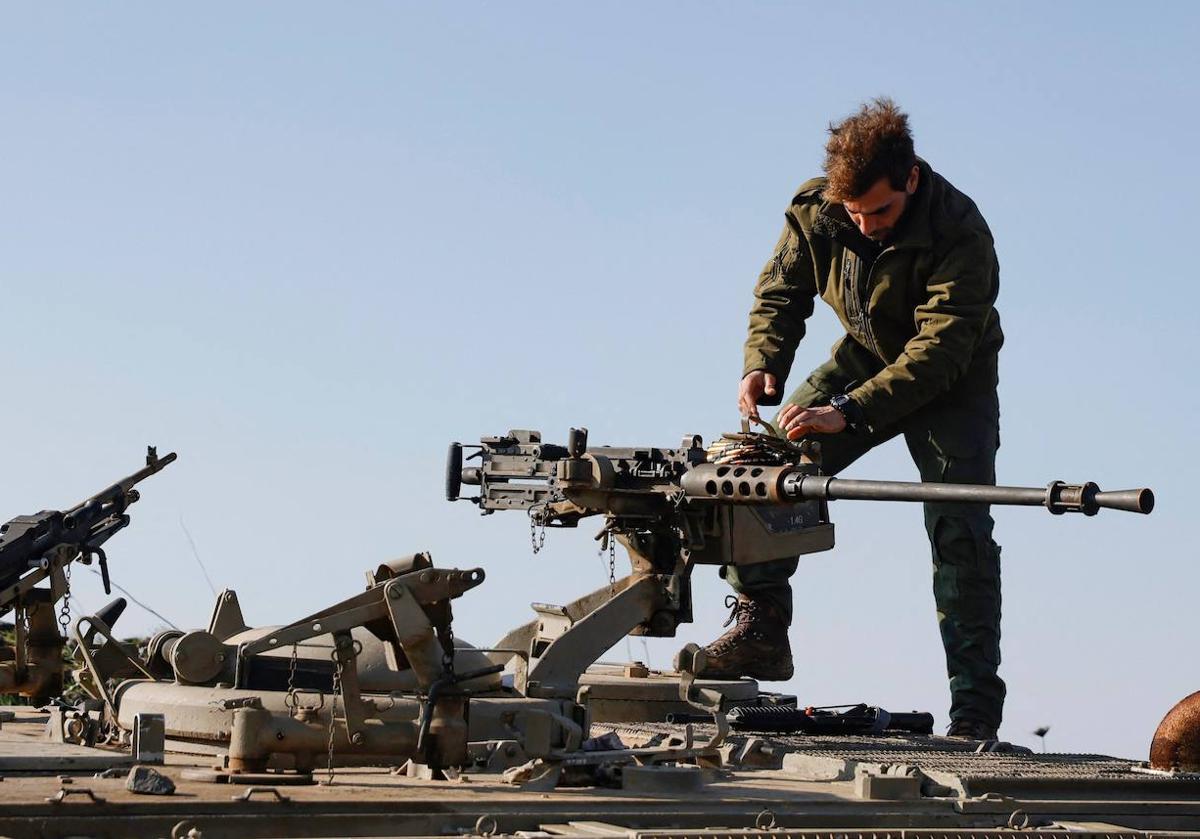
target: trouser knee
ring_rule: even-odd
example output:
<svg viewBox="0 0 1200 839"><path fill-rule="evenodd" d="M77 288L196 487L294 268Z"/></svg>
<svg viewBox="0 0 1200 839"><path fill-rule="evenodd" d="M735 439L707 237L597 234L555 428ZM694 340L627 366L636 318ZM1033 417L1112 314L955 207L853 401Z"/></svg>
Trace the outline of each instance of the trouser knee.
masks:
<svg viewBox="0 0 1200 839"><path fill-rule="evenodd" d="M947 610L990 623L999 619L1000 597L1000 547L992 540L992 519L986 515L964 516L935 514L927 515L926 523L932 549L935 590L939 611Z"/></svg>

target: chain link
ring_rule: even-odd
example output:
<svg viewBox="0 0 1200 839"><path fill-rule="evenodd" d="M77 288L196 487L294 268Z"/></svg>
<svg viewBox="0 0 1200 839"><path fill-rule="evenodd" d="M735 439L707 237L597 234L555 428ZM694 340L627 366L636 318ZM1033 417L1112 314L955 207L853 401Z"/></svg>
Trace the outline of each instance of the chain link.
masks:
<svg viewBox="0 0 1200 839"><path fill-rule="evenodd" d="M295 685L295 680L297 665L298 651L298 647L297 643L293 643L290 656L287 686L287 693L285 699L285 706L293 710L298 707Z"/></svg>
<svg viewBox="0 0 1200 839"><path fill-rule="evenodd" d="M610 533L607 540L608 544L608 564L609 578L610 596L615 595L616 584L615 569L615 544L616 540L615 535Z"/></svg>
<svg viewBox="0 0 1200 839"><path fill-rule="evenodd" d="M341 691L341 685L343 666L335 638L335 645L331 655L335 665L332 687L332 695L330 707L330 718L327 751L327 785L333 785L335 776L334 761L334 744L336 725L337 702Z"/></svg>
<svg viewBox="0 0 1200 839"><path fill-rule="evenodd" d="M70 606L71 592L71 563L66 563L63 567L65 585L61 608L58 616L58 620L63 638L69 638L68 633L71 620L71 610Z"/></svg>
<svg viewBox="0 0 1200 839"><path fill-rule="evenodd" d="M671 503L674 509L678 511L682 508L687 499L685 492L681 489L676 491Z"/></svg>
<svg viewBox="0 0 1200 839"><path fill-rule="evenodd" d="M545 521L542 513L535 508L530 508L529 512L531 541L532 551L534 555L538 554L544 547L546 536L546 532Z"/></svg>
<svg viewBox="0 0 1200 839"><path fill-rule="evenodd" d="M603 559L607 553L609 592L611 598L615 594L615 546L616 538L612 522L606 522L605 528L601 533L599 554Z"/></svg>

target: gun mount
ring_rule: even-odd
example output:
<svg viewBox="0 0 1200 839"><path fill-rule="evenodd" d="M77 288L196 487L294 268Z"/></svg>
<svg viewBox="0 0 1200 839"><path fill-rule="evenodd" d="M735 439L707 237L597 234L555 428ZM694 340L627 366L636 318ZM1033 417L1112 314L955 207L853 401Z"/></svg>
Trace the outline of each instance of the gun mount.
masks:
<svg viewBox="0 0 1200 839"><path fill-rule="evenodd" d="M1091 517L1104 508L1147 514L1153 509L1154 497L1149 488L1103 492L1094 483L1068 484L1056 480L1043 488L842 479L821 474L819 442L810 439L795 443L748 433L725 435L716 447L706 450L699 435L687 435L678 447L588 447L586 429L571 429L566 445L545 443L537 431L515 430L501 437L484 437L478 446L450 445L446 484L448 500L470 500L486 515L499 510L526 510L534 527L576 527L583 518L603 515L602 548L613 538L628 550L633 573L564 607L537 607L542 618L509 634L496 646L528 649L532 690L572 691L585 667L626 634L673 636L678 624L691 621L690 574L697 564L746 565L827 550L834 546L834 528L828 513L829 500L855 500L1043 506L1055 515L1074 511ZM479 487L479 495L462 499L463 485Z"/></svg>
<svg viewBox="0 0 1200 839"><path fill-rule="evenodd" d="M15 693L42 700L60 691L62 679L62 651L65 639L60 632L70 621L66 605L59 613L53 606L69 594L69 566L77 561L87 564L97 560L106 593L111 593L107 556L101 545L131 522L126 509L140 498L136 485L176 460L174 452L161 457L149 446L144 467L66 511L46 510L33 515L18 516L0 526L0 615L14 611L15 641L13 648L0 648L8 660L0 661L0 694ZM49 579L49 588L38 588L39 582Z"/></svg>

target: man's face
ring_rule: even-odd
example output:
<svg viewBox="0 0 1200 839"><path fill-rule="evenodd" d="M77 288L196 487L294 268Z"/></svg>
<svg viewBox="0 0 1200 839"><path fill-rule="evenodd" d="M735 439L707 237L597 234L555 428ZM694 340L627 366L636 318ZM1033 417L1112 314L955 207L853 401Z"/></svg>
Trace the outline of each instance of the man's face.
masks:
<svg viewBox="0 0 1200 839"><path fill-rule="evenodd" d="M880 178L864 193L843 203L845 210L864 236L876 242L884 242L890 237L906 206L908 198L916 191L920 170L914 165L903 190L895 190L887 177Z"/></svg>

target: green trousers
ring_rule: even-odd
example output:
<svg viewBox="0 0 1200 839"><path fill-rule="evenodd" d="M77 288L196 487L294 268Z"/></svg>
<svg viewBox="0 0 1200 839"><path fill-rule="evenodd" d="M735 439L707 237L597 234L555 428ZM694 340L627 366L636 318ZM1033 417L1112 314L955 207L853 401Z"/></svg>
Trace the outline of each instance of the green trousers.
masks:
<svg viewBox="0 0 1200 839"><path fill-rule="evenodd" d="M925 526L932 549L934 594L952 696L950 719L971 719L999 727L1006 688L998 676L1001 607L1000 548L992 539L993 521L986 505L932 503L924 505ZM970 406L934 403L898 427L879 433L825 435L821 437L823 472L835 475L872 448L902 433L922 481L995 484L995 454L999 444L997 404L993 393L989 399L975 399ZM736 591L771 603L791 621L793 592L789 580L798 568L798 558L737 567L725 565L721 573ZM828 404L830 397L849 384L832 361L816 371L785 403L808 407Z"/></svg>

